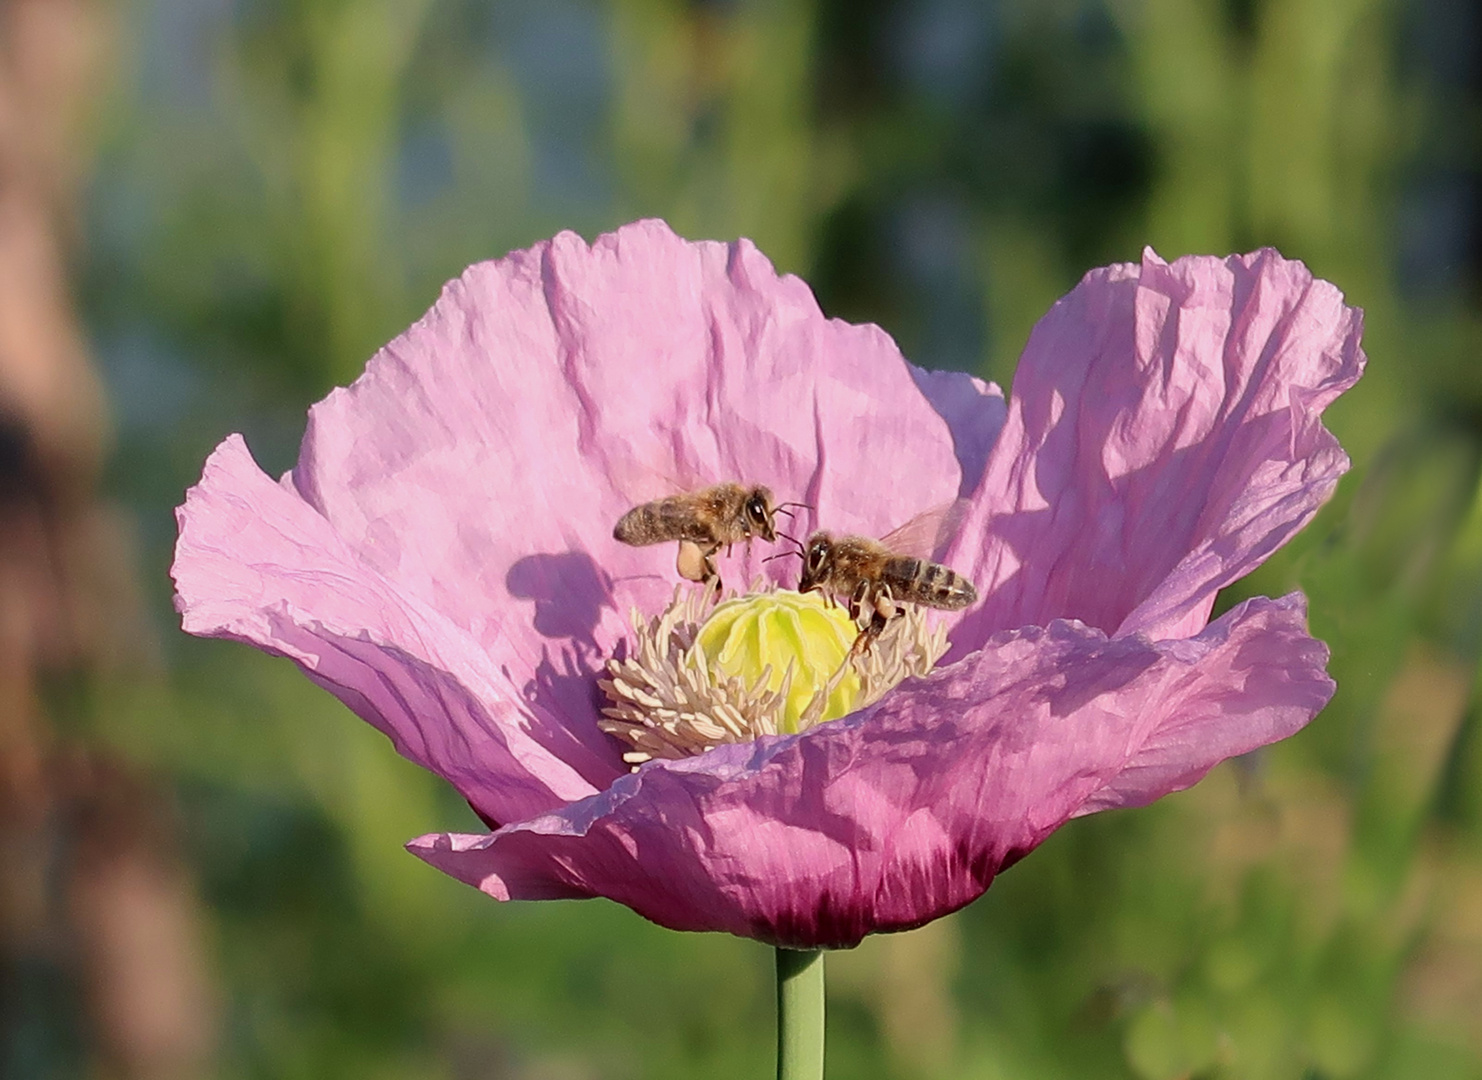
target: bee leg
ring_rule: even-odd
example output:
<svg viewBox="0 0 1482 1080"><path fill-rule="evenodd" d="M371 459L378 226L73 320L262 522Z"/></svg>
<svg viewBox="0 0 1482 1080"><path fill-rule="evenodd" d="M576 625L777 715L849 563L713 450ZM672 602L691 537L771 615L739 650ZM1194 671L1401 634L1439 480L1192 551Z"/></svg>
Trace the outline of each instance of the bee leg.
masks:
<svg viewBox="0 0 1482 1080"><path fill-rule="evenodd" d="M861 650L867 652L876 639L878 639L886 627L885 621L876 616L872 620L870 626L862 636L864 643Z"/></svg>
<svg viewBox="0 0 1482 1080"><path fill-rule="evenodd" d="M877 603L871 600L869 583L861 581L856 587L849 601L849 612L851 619L859 629L857 636L850 649L850 656L859 656L867 653L883 625L874 609ZM870 619L861 626L861 621L868 610ZM880 621L880 627L875 626Z"/></svg>
<svg viewBox="0 0 1482 1080"><path fill-rule="evenodd" d="M874 612L872 619L872 624L877 619L880 623L881 627L897 614L899 610L894 602L892 593L888 585L884 585L875 595L873 604Z"/></svg>
<svg viewBox="0 0 1482 1080"><path fill-rule="evenodd" d="M687 580L695 582L703 582L715 575L715 569L709 553L693 540L680 540L676 564L676 569L680 576Z"/></svg>
<svg viewBox="0 0 1482 1080"><path fill-rule="evenodd" d="M860 595L857 589L858 603L862 606L868 598L868 622L861 630L850 650L851 655L862 655L868 652L873 644L887 627L889 622L899 611L888 586L882 586L871 598Z"/></svg>
<svg viewBox="0 0 1482 1080"><path fill-rule="evenodd" d="M872 610L868 622L860 631L850 649L850 656L861 656L868 653L875 640L881 635L887 624L887 620L881 616L877 610Z"/></svg>

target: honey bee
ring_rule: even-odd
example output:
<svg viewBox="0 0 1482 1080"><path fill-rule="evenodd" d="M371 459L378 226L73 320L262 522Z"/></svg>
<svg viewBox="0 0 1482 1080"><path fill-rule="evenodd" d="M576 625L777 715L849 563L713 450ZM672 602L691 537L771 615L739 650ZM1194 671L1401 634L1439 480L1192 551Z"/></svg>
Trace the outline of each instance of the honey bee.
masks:
<svg viewBox="0 0 1482 1080"><path fill-rule="evenodd" d="M904 545L904 535L918 524L914 522L878 541L859 536L834 536L827 532L815 532L809 537L801 552L804 564L798 591L805 592L816 590L848 600L850 616L863 628L853 648L865 652L900 610L899 603L912 603L943 610L961 610L977 600L976 586L955 571L929 559L900 553L892 548Z"/></svg>
<svg viewBox="0 0 1482 1080"><path fill-rule="evenodd" d="M662 498L633 507L620 518L613 530L614 539L637 547L678 540L679 546L676 569L683 578L697 582L713 582L719 591L720 581L713 557L720 548L758 536L771 543L777 539L774 515L781 508L774 503L771 491L764 486L723 483L695 491Z"/></svg>

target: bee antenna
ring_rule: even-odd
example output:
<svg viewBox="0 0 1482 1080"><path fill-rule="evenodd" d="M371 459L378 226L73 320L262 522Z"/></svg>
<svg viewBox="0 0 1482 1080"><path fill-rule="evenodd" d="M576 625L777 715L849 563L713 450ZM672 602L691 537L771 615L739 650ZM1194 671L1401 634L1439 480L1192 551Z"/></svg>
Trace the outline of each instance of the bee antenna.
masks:
<svg viewBox="0 0 1482 1080"><path fill-rule="evenodd" d="M802 555L806 553L806 548L804 544L795 537L779 531L778 535L796 545L798 549L798 554Z"/></svg>
<svg viewBox="0 0 1482 1080"><path fill-rule="evenodd" d="M784 551L768 556L762 560L763 563L772 561L781 558L801 554L800 552L789 551Z"/></svg>
<svg viewBox="0 0 1482 1080"><path fill-rule="evenodd" d="M797 507L812 510L817 509L812 505L794 501L778 504L773 510L785 512L785 508L790 507Z"/></svg>

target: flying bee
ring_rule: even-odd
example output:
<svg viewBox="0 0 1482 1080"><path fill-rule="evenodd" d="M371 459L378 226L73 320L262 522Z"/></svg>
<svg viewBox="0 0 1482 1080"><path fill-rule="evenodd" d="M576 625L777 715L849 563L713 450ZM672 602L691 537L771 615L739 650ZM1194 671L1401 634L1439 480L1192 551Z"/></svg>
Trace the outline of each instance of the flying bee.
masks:
<svg viewBox="0 0 1482 1080"><path fill-rule="evenodd" d="M613 530L614 539L636 547L678 540L679 546L676 569L683 578L697 582L714 581L718 592L721 583L713 558L719 548L758 537L773 543L776 539L775 514L794 504L775 504L770 490L764 486L723 483L692 492L669 496L635 506L620 518Z"/></svg>
<svg viewBox="0 0 1482 1080"><path fill-rule="evenodd" d="M900 611L899 603L913 603L942 610L958 611L977 601L976 586L959 574L936 561L900 553L898 548L910 546L906 541L926 529L939 534L938 515L925 515L878 541L860 536L835 536L823 531L813 533L802 548L803 568L798 591L815 591L848 600L850 616L863 627L853 649L865 652Z"/></svg>

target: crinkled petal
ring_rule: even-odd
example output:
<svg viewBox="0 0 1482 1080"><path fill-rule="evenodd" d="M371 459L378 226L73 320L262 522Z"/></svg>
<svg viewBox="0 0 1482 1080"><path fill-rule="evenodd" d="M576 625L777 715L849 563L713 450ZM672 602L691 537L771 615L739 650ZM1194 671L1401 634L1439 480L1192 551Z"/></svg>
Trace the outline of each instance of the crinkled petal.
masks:
<svg viewBox="0 0 1482 1080"><path fill-rule="evenodd" d="M718 748L682 762L651 763L596 797L486 836L432 835L413 842L410 849L433 865L501 899L608 896L673 929L725 931L793 947L852 946L868 933L913 927L958 908L983 892L998 871L1030 850L1068 818L1095 808L1145 800L1192 783L1223 758L1296 732L1328 701L1334 686L1325 673L1326 649L1307 635L1301 597L1244 603L1191 640L1153 643L1141 636L1110 638L1081 624L1064 622L997 635L981 653L897 691L870 710L793 736Z"/></svg>
<svg viewBox="0 0 1482 1080"><path fill-rule="evenodd" d="M818 509L787 528L794 533L822 518L832 528L878 535L958 493L958 452L982 458L981 441L965 436L954 450L954 423L994 407L982 385L942 381L928 402L893 342L878 328L827 320L803 281L778 274L751 243L686 243L661 222L647 220L587 243L571 233L466 271L420 322L373 357L361 379L315 406L291 482L351 551L398 593L446 616L574 729L597 730L590 693L550 700L536 673L551 663L589 685L615 643L629 634L629 610L658 611L671 598L677 546L628 548L611 537L616 519L637 502L727 480L766 483L780 500L799 500ZM768 544L720 561L726 584L740 587L756 572L795 581L797 564L782 559L762 567Z"/></svg>
<svg viewBox="0 0 1482 1080"><path fill-rule="evenodd" d="M589 795L610 783L620 770L611 749L594 730L585 746L498 669L466 631L398 590L347 547L332 527L289 486L276 484L257 467L240 436L232 436L208 458L202 478L178 512L180 535L173 572L185 631L242 641L293 660L314 680L387 735L401 754L449 779L480 813L495 821L521 820Z"/></svg>
<svg viewBox="0 0 1482 1080"><path fill-rule="evenodd" d="M930 370L912 367L912 374L920 391L949 425L960 473L959 494L964 497L970 496L979 484L989 455L1006 421L1007 407L1000 387L963 372Z"/></svg>
<svg viewBox="0 0 1482 1080"><path fill-rule="evenodd" d="M1143 632L1156 639L1194 635L1206 622L1217 590L1248 573L1295 533L1331 494L1349 459L1319 421L1323 409L1362 373L1361 312L1345 305L1338 289L1268 248L1247 256L1181 258L1168 265L1148 249L1141 262L1093 271L1037 324L1016 372L1006 426L992 453L949 562L974 580L985 601L954 630L954 658L1001 630L1071 617L1116 634Z"/></svg>

